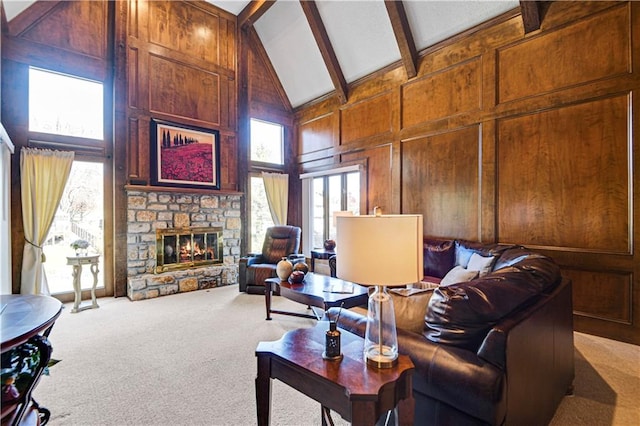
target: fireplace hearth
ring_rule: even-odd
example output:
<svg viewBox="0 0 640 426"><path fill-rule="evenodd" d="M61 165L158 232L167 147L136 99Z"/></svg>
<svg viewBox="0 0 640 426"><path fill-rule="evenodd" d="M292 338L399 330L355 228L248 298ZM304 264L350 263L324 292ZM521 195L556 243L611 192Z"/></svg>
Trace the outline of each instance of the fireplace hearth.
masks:
<svg viewBox="0 0 640 426"><path fill-rule="evenodd" d="M156 229L156 251L157 255L155 273L186 269L206 265L223 264L223 227L197 227L192 228Z"/></svg>

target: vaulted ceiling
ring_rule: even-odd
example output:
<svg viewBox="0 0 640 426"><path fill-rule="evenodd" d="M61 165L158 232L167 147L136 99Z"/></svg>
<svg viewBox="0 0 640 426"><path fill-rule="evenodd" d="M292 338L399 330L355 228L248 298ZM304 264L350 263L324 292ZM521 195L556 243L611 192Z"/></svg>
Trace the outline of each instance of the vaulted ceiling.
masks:
<svg viewBox="0 0 640 426"><path fill-rule="evenodd" d="M502 0L495 1L475 0L442 1L424 0L393 1L373 0L346 1L328 0L305 1L289 0L270 1L260 0L206 0L211 3L237 16L239 25L245 29L252 26L264 48L279 79L289 103L293 108L335 91L342 102L347 100L349 84L375 71L394 64L403 63L409 77L415 76L419 52L429 48L444 40L518 7L522 10L525 31L536 30L540 24L540 2L532 1ZM2 0L9 21L35 2L30 0Z"/></svg>

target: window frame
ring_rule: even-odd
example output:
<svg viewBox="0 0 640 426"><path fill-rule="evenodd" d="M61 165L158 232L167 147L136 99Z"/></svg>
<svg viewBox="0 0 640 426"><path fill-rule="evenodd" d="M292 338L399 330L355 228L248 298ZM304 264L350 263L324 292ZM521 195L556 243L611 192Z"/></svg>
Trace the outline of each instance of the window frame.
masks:
<svg viewBox="0 0 640 426"><path fill-rule="evenodd" d="M329 176L342 175L341 182L342 185L346 184L346 175L355 172L359 173L360 182L359 207L361 212L353 212L356 214L364 214L367 210L367 172L366 159L364 161L350 164L335 168L318 170L299 175L302 185L302 252L310 256L310 251L318 247L313 247L313 220L312 216L313 212L313 179L320 177L326 177L325 182L325 195ZM324 203L325 214L324 215L324 229L326 234L329 227L328 204ZM343 204L346 196L343 185L341 197Z"/></svg>

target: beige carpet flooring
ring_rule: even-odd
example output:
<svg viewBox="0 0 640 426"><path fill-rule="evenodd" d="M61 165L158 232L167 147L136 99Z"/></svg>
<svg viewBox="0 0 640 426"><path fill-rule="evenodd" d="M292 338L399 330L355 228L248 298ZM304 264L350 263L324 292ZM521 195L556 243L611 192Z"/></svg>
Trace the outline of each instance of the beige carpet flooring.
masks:
<svg viewBox="0 0 640 426"><path fill-rule="evenodd" d="M124 298L104 298L99 300L100 308L71 314L71 304L66 305L50 336L54 358L62 361L51 368L50 376L43 376L34 394L37 401L52 411L50 425L256 425L254 383L256 372L255 348L259 341L277 340L285 331L315 325L314 320L278 315L266 322L263 297L238 293L237 285L132 302ZM551 425L640 425L640 347L582 334L576 332L576 395L564 399ZM321 424L319 404L278 381L274 381L272 388L272 425L310 426ZM273 308L304 312L306 307L276 296ZM346 424L338 415L333 415L338 425Z"/></svg>

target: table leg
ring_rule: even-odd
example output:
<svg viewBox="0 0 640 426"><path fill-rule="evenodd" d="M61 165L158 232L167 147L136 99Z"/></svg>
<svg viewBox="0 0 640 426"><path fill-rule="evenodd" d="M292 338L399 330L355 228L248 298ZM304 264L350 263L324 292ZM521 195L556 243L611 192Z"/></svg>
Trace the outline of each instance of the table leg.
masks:
<svg viewBox="0 0 640 426"><path fill-rule="evenodd" d="M72 307L71 313L75 313L79 312L79 308L81 301L81 282L80 282L82 271L82 265L78 264L73 266L73 286L75 295L74 304L73 309Z"/></svg>
<svg viewBox="0 0 640 426"><path fill-rule="evenodd" d="M271 320L271 307L272 287L272 283L268 282L266 283L265 284L265 294L266 316L266 320Z"/></svg>
<svg viewBox="0 0 640 426"><path fill-rule="evenodd" d="M268 356L258 355L257 358L257 376L255 381L257 416L257 422L258 426L268 426L270 423L271 388L271 361Z"/></svg>
<svg viewBox="0 0 640 426"><path fill-rule="evenodd" d="M96 299L96 295L95 293L98 281L98 273L99 271L97 262L93 264L91 264L91 268L90 268L93 275L93 285L91 290L92 304L92 308L99 308L99 306Z"/></svg>

